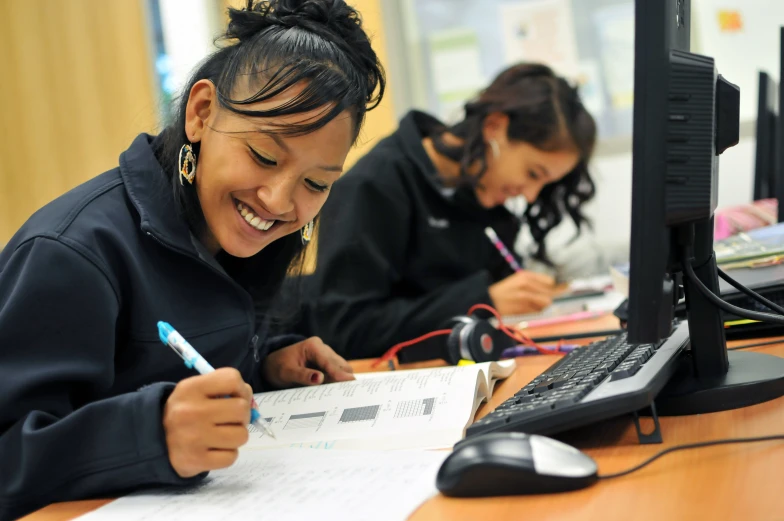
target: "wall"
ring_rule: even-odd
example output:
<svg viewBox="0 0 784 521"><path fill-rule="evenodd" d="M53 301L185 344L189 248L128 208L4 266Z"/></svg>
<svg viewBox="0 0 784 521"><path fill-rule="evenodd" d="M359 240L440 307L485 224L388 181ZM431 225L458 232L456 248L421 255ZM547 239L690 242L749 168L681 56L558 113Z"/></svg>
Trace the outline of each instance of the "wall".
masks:
<svg viewBox="0 0 784 521"><path fill-rule="evenodd" d="M0 138L0 245L4 244L34 211L76 185L117 165L119 153L127 147L138 132L155 130L157 122L144 0L71 0L53 3L48 0L3 0L0 4L0 109L2 134Z"/></svg>
<svg viewBox="0 0 784 521"><path fill-rule="evenodd" d="M349 155L346 165L347 168L374 146L380 139L391 133L396 129L397 125L393 104L393 94L396 82L401 80L388 76L387 90L383 100L377 108L368 113L366 121L356 146ZM389 62L387 51L386 35L384 29L381 4L382 0L349 0L349 3L361 13L365 29L371 38L372 45L382 64L386 67Z"/></svg>

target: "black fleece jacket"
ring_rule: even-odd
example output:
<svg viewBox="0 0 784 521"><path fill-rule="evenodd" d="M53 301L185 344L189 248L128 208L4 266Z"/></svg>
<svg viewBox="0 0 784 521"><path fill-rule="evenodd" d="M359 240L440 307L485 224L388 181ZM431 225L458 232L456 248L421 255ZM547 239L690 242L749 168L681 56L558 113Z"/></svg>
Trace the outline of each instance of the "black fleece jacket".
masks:
<svg viewBox="0 0 784 521"><path fill-rule="evenodd" d="M51 502L114 495L144 486L185 484L203 478L180 479L169 463L162 422L162 406L177 381L194 375L158 338L156 322L167 320L194 345L214 367L236 367L257 392L262 386L259 364L268 350L300 341L296 336L267 340L267 321L257 319L251 295L236 283L190 234L188 227L175 208L172 195L153 152L150 136L141 134L120 157L120 166L91 180L50 203L33 215L0 253L0 519L13 519Z"/></svg>
<svg viewBox="0 0 784 521"><path fill-rule="evenodd" d="M393 345L439 328L451 317L466 313L472 304L490 302L488 286L513 272L483 232L486 227L492 227L510 250L520 229L521 220L502 207L487 209L480 206L470 186L450 190L442 184L422 144L422 140L439 122L427 114L412 111L402 120L398 130L383 140L361 159L336 183L320 217L316 272L304 281L305 304L301 326L311 334L320 336L343 356L354 359L378 356ZM438 357L440 348L418 347L418 356L405 356L416 348L401 352L401 359Z"/></svg>

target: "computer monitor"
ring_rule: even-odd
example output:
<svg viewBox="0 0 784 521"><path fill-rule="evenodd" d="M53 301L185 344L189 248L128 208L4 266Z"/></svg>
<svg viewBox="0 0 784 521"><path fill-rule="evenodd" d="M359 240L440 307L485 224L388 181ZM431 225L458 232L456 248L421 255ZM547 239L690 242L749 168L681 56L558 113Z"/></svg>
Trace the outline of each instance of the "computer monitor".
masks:
<svg viewBox="0 0 784 521"><path fill-rule="evenodd" d="M776 197L776 184L778 168L777 151L778 142L776 138L779 124L778 118L779 106L779 90L777 82L766 72L760 70L758 81L758 105L756 127L756 144L753 200L758 200Z"/></svg>
<svg viewBox="0 0 784 521"><path fill-rule="evenodd" d="M778 202L778 222L784 222L784 147L784 115L780 113L784 107L784 27L780 27L780 53L779 74L778 97L779 110L780 114L774 140L776 152L776 164L775 179L774 183L775 187L775 196Z"/></svg>
<svg viewBox="0 0 784 521"><path fill-rule="evenodd" d="M762 354L727 350L721 313L684 272L682 262L689 262L696 276L716 295L719 291L716 262L713 252L713 217L718 195L718 155L739 140L739 89L717 74L713 58L690 53L691 0L635 0L635 35L632 210L628 336L631 343L655 343L672 335L674 308L683 290L686 299L687 321L676 326L689 329L690 345L677 372L655 400L659 414L690 414L730 409L758 403L784 395L784 359Z"/></svg>

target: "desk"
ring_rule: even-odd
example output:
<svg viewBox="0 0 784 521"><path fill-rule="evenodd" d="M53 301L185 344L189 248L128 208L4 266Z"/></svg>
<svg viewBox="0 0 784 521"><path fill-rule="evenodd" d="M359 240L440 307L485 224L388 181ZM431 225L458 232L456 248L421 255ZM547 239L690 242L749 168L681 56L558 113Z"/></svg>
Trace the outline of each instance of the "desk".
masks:
<svg viewBox="0 0 784 521"><path fill-rule="evenodd" d="M455 499L437 496L427 502L415 512L410 521L452 521L488 519L548 521L552 520L659 521L686 519L718 521L723 520L769 520L784 519L784 442L766 442L751 444L711 447L670 454L642 470L623 478L599 483L590 488L565 494L477 499ZM557 437L579 448L597 460L601 473L610 473L631 467L664 448L679 444L731 437L747 437L784 433L784 397L773 401L739 410L685 417L660 418L664 444L640 446L631 418L619 418ZM498 384L492 400L478 412L478 417L483 416L554 362L556 356L520 357L517 371L510 378ZM52 505L26 517L23 521L65 521L99 507L107 500L63 503ZM617 322L608 317L584 323L598 330L617 327ZM784 338L782 343L758 348L753 350L784 357ZM541 336L568 332L557 325L529 332ZM367 370L370 364L366 360L353 363L358 372ZM733 345L755 343L751 341L729 343Z"/></svg>

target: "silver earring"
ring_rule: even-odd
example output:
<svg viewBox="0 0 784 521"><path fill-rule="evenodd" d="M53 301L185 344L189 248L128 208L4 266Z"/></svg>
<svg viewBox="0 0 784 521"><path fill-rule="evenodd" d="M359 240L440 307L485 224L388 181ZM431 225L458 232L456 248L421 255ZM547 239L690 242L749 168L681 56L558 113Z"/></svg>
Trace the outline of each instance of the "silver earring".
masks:
<svg viewBox="0 0 784 521"><path fill-rule="evenodd" d="M491 148L493 154L493 158L497 160L500 156L500 148L496 140L492 139L491 138L488 142Z"/></svg>
<svg viewBox="0 0 784 521"><path fill-rule="evenodd" d="M301 235L302 243L306 245L312 240L313 237L314 223L312 219L309 223L304 226L301 230Z"/></svg>
<svg viewBox="0 0 784 521"><path fill-rule="evenodd" d="M179 179L181 185L184 185L183 178L187 180L189 184L192 184L196 173L196 157L192 145L189 143L183 145L180 150L178 159Z"/></svg>

